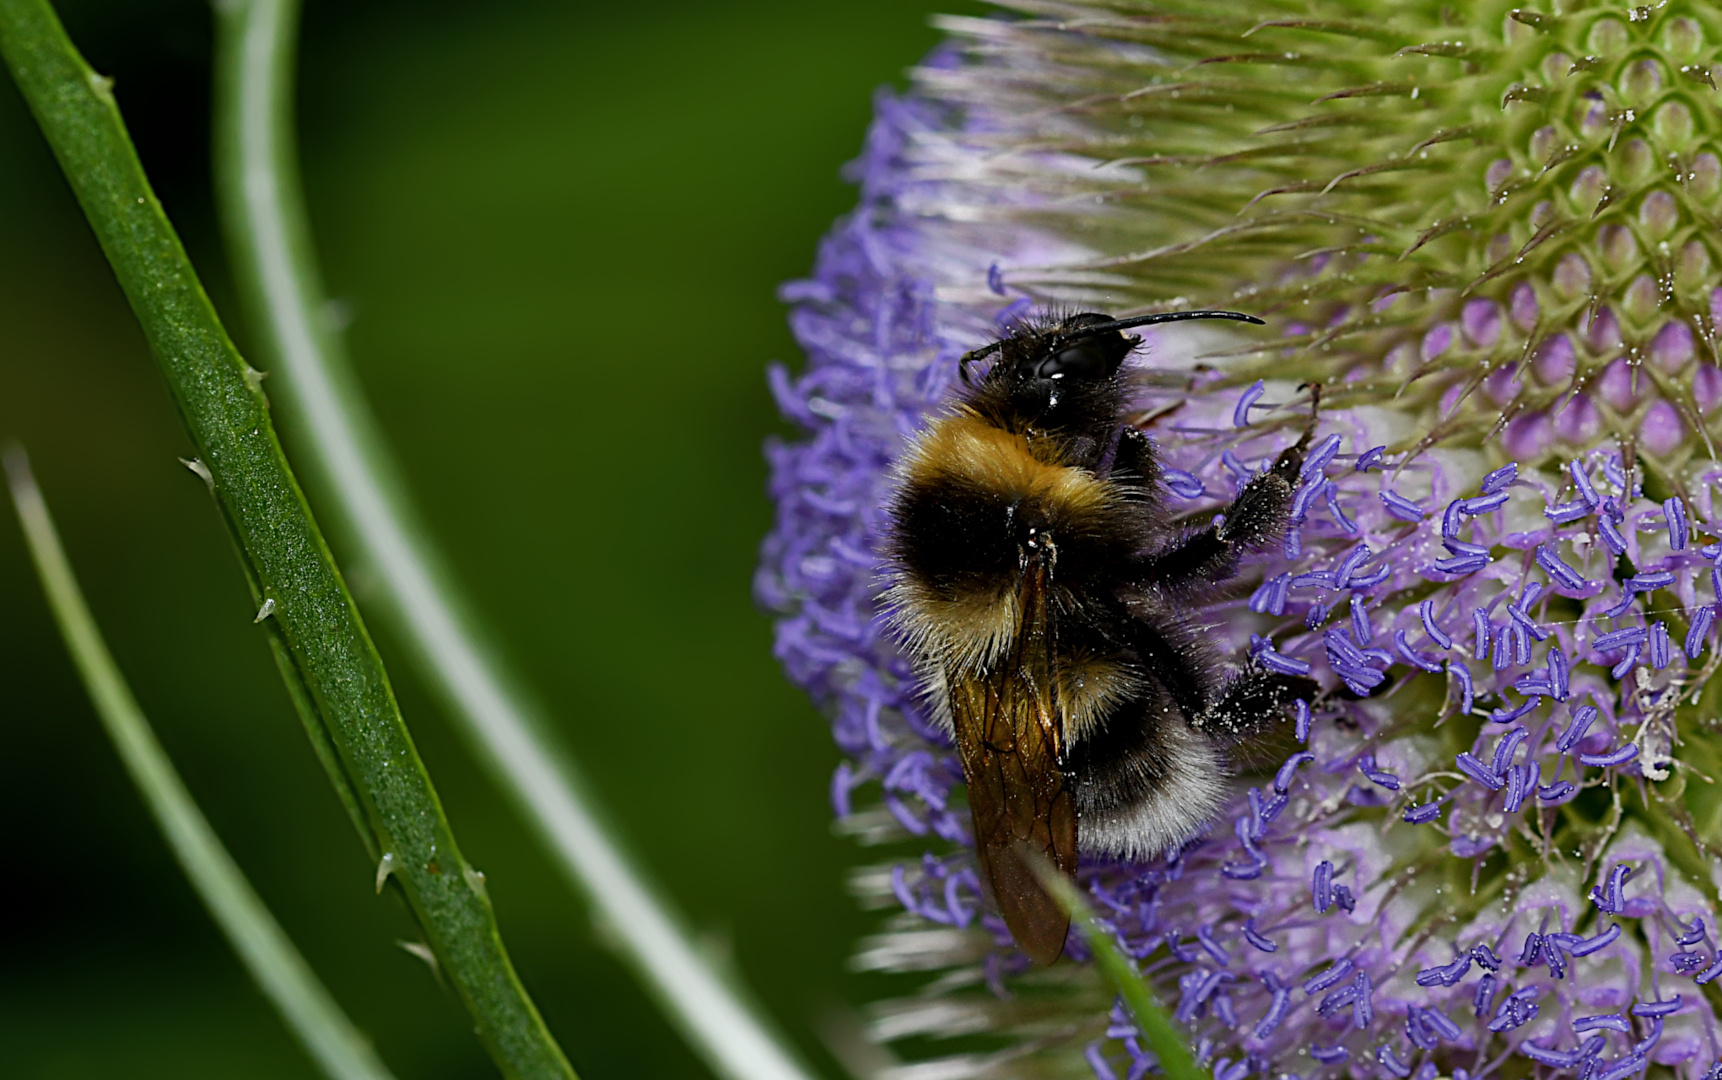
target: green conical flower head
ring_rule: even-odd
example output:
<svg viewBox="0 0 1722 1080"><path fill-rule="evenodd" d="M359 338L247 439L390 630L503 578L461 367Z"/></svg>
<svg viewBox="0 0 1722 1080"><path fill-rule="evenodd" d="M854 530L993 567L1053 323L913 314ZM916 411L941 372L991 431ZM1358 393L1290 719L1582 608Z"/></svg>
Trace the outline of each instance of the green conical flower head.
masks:
<svg viewBox="0 0 1722 1080"><path fill-rule="evenodd" d="M1710 455L1707 438L1692 439L1722 397L1712 311L1722 178L1716 139L1718 95L1711 72L1722 47L1722 13L1706 5L1569 4L1543 11L1502 4L1158 4L1089 9L1057 4L1017 5L1043 22L960 26L991 54L990 62L928 79L943 96L1014 117L990 169L1020 168L1022 185L1046 197L1041 211L1011 214L1061 228L1072 201L1098 202L1077 239L1107 255L1082 265L1012 272L1012 284L1121 306L1224 303L1292 316L1302 326L1264 368L1334 387L1334 404L1392 399L1417 420L1421 446L1507 438L1510 455L1529 467L1574 453L1612 434L1655 475L1671 479L1693 454ZM1050 171L1028 158L1076 155L1099 167Z"/></svg>
<svg viewBox="0 0 1722 1080"><path fill-rule="evenodd" d="M1126 315L1187 307L1237 308L1266 318L1267 331L1150 338L1130 363L1141 410L1128 418L1160 447L1168 514L1198 528L1299 434L1320 383L1319 425L1295 494L1287 536L1187 614L1233 671L1249 663L1320 682L1322 694L1296 721L1296 752L1234 767L1231 803L1206 832L1157 862L1085 862L1079 881L1217 1078L1268 1075L1722 1077L1722 955L1714 896L1722 878L1721 724L1722 509L1719 262L1722 11L1704 5L1512 7L1504 3L1024 3L998 18L942 20L952 39L917 70L910 95L883 98L858 174L863 204L827 237L814 278L785 289L810 364L800 378L773 373L780 405L810 438L771 450L779 520L766 545L757 592L781 616L777 648L791 677L829 708L844 761L832 787L838 816L864 838L927 837L926 857L858 877L859 892L905 911L861 953L863 967L942 973L919 994L880 1009L875 1034L938 1058L903 1075L1139 1077L1158 1062L1089 968L1030 969L990 910L971 855L959 768L900 647L878 622L878 580L892 467L909 438L953 399L959 357L1045 307ZM981 1036L970 1046L913 1039Z"/></svg>

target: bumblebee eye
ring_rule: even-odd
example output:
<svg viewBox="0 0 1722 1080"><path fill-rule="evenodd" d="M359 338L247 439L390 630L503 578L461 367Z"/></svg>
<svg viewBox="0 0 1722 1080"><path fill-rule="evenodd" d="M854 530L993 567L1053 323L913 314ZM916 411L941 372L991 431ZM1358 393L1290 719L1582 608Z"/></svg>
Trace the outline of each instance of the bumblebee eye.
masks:
<svg viewBox="0 0 1722 1080"><path fill-rule="evenodd" d="M1111 366L1104 351L1097 342L1082 342L1068 347L1040 362L1035 371L1035 377L1042 379L1094 379L1106 376Z"/></svg>

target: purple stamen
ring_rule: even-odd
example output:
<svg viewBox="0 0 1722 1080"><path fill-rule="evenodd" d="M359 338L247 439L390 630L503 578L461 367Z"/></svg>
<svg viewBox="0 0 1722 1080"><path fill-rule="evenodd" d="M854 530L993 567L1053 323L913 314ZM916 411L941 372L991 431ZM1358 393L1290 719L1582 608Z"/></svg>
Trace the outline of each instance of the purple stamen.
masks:
<svg viewBox="0 0 1722 1080"><path fill-rule="evenodd" d="M1573 1028L1576 1033L1583 1033L1595 1030L1609 1030L1624 1033L1630 1033L1631 1029L1629 1022L1618 1014L1600 1014L1577 1018L1573 1022Z"/></svg>
<svg viewBox="0 0 1722 1080"><path fill-rule="evenodd" d="M1668 1016L1678 1011L1683 1006L1683 1000L1677 992L1670 1001L1642 1002L1634 1004L1630 1010L1632 1015L1644 1018L1659 1018Z"/></svg>
<svg viewBox="0 0 1722 1080"><path fill-rule="evenodd" d="M1424 512L1415 503L1400 495L1395 491L1389 489L1377 494L1387 511L1393 517L1410 522L1419 522L1424 518Z"/></svg>
<svg viewBox="0 0 1722 1080"><path fill-rule="evenodd" d="M1627 675L1638 662L1641 648L1639 644L1635 643L1629 646L1621 661L1611 669L1611 676L1617 680L1624 679Z"/></svg>
<svg viewBox="0 0 1722 1080"><path fill-rule="evenodd" d="M1513 756L1519 746L1528 736L1528 731L1521 726L1506 733L1499 739L1492 761L1493 772L1500 775L1511 765Z"/></svg>
<svg viewBox="0 0 1722 1080"><path fill-rule="evenodd" d="M1335 588L1342 589L1349 587L1352 576L1373 553L1365 544L1359 544L1349 553L1336 572L1335 579Z"/></svg>
<svg viewBox="0 0 1722 1080"><path fill-rule="evenodd" d="M1563 780L1544 785L1540 785L1537 790L1538 799L1544 803L1557 804L1564 800L1576 790L1576 786L1568 781Z"/></svg>
<svg viewBox="0 0 1722 1080"><path fill-rule="evenodd" d="M1581 754L1577 755L1580 762L1586 766L1601 767L1611 767L1624 764L1637 756L1639 751L1638 745L1633 744L1628 744L1608 753L1599 755Z"/></svg>
<svg viewBox="0 0 1722 1080"><path fill-rule="evenodd" d="M1491 633L1491 623L1485 610L1480 606L1474 609L1472 618L1474 631L1473 644L1473 658L1477 660L1485 660L1488 656Z"/></svg>
<svg viewBox="0 0 1722 1080"><path fill-rule="evenodd" d="M1233 416L1234 427L1242 429L1249 426L1248 414L1251 407L1262 395L1266 389L1263 380L1258 380L1247 388L1240 397L1234 409Z"/></svg>
<svg viewBox="0 0 1722 1080"><path fill-rule="evenodd" d="M1473 1003L1475 1015L1480 1018L1489 1012L1493 1003L1496 981L1495 976L1491 974L1485 974L1480 979L1473 996Z"/></svg>
<svg viewBox="0 0 1722 1080"><path fill-rule="evenodd" d="M1715 616L1715 608L1706 604L1694 610L1691 626L1684 643L1685 651L1689 658L1696 659L1703 650L1707 636Z"/></svg>
<svg viewBox="0 0 1722 1080"><path fill-rule="evenodd" d="M1493 710L1489 717L1492 722L1503 724L1511 723L1530 713L1539 704L1540 698L1533 697L1520 705L1509 710Z"/></svg>
<svg viewBox="0 0 1722 1080"><path fill-rule="evenodd" d="M1618 1080L1647 1067L1648 1061L1643 1055L1635 1054L1622 1059L1610 1067L1594 1075L1591 1080Z"/></svg>
<svg viewBox="0 0 1722 1080"><path fill-rule="evenodd" d="M1488 555L1472 554L1450 558L1438 559L1432 564L1434 569L1440 572L1460 576L1472 574L1486 566L1490 561Z"/></svg>
<svg viewBox="0 0 1722 1080"><path fill-rule="evenodd" d="M1341 1008L1352 1004L1357 998L1358 991L1355 982L1328 993L1318 1004L1317 1009L1318 1015L1325 1017L1331 1016Z"/></svg>
<svg viewBox="0 0 1722 1080"><path fill-rule="evenodd" d="M1235 480L1240 484L1247 482L1253 475L1253 471L1243 464L1236 456L1233 450L1227 449L1221 453L1221 464L1230 472Z"/></svg>
<svg viewBox="0 0 1722 1080"><path fill-rule="evenodd" d="M1483 494L1489 495L1500 491L1511 484L1516 480L1518 471L1517 462L1508 464L1490 472L1484 477L1480 487Z"/></svg>
<svg viewBox="0 0 1722 1080"><path fill-rule="evenodd" d="M1324 859L1314 870L1312 883L1314 907L1317 913L1325 913L1332 905L1332 880L1333 868L1330 861Z"/></svg>
<svg viewBox="0 0 1722 1080"><path fill-rule="evenodd" d="M1698 984L1707 984L1722 975L1722 949L1716 954L1714 963L1702 973L1694 977Z"/></svg>
<svg viewBox="0 0 1722 1080"><path fill-rule="evenodd" d="M1443 513L1442 528L1442 536L1449 540L1457 538L1461 522L1460 507L1460 500L1453 500L1446 508Z"/></svg>
<svg viewBox="0 0 1722 1080"><path fill-rule="evenodd" d="M1356 472L1364 472L1381 462L1385 449L1385 445L1378 445L1365 450L1357 459L1354 467Z"/></svg>
<svg viewBox="0 0 1722 1080"><path fill-rule="evenodd" d="M1355 966L1350 958L1342 958L1330 967L1305 982L1303 989L1306 994L1313 995L1334 986L1352 972Z"/></svg>
<svg viewBox="0 0 1722 1080"><path fill-rule="evenodd" d="M1479 943L1472 948L1470 955L1476 960L1479 965L1492 972L1499 970L1503 962L1486 943Z"/></svg>
<svg viewBox="0 0 1722 1080"><path fill-rule="evenodd" d="M1543 948L1543 936L1535 932L1531 932L1526 939L1518 963L1522 966L1528 966L1535 963Z"/></svg>
<svg viewBox="0 0 1722 1080"><path fill-rule="evenodd" d="M1282 794L1287 792L1297 770L1304 764L1315 760L1315 755L1305 750L1292 755L1285 761L1277 772L1273 784L1274 790Z"/></svg>
<svg viewBox="0 0 1722 1080"><path fill-rule="evenodd" d="M1204 924L1197 929L1196 934L1200 946L1205 951L1218 963L1223 966L1229 965L1231 957L1230 953L1217 943L1212 936L1212 929L1210 925Z"/></svg>
<svg viewBox="0 0 1722 1080"><path fill-rule="evenodd" d="M1361 1032L1366 1032L1376 1016L1376 1004L1373 997L1376 989L1369 978L1367 971L1360 971L1352 981L1352 989L1357 990L1357 996L1352 1002L1352 1026Z"/></svg>
<svg viewBox="0 0 1722 1080"><path fill-rule="evenodd" d="M1553 1066L1570 1068L1578 1062L1575 1054L1541 1047L1527 1040L1519 1044L1518 1053L1540 1063Z"/></svg>
<svg viewBox="0 0 1722 1080"><path fill-rule="evenodd" d="M1271 995L1270 1008L1254 1030L1255 1036L1259 1039L1265 1039L1274 1032L1283 1021L1290 1005L1291 991L1290 986L1282 982L1274 972L1265 972L1262 977L1263 983L1269 988Z"/></svg>
<svg viewBox="0 0 1722 1080"><path fill-rule="evenodd" d="M1621 914L1624 909L1623 887L1635 872L1632 866L1622 863L1614 866L1611 870L1605 893L1602 886L1593 886L1589 895L1591 900L1599 909L1608 914L1615 915Z"/></svg>
<svg viewBox="0 0 1722 1080"><path fill-rule="evenodd" d="M1301 676L1309 674L1312 669L1308 662L1279 654L1270 643L1255 658L1264 667L1281 675Z"/></svg>
<svg viewBox="0 0 1722 1080"><path fill-rule="evenodd" d="M1625 539L1614 522L1607 516L1598 519L1598 531L1604 542L1612 554L1618 556L1625 553L1627 547Z"/></svg>
<svg viewBox="0 0 1722 1080"><path fill-rule="evenodd" d="M1578 461L1571 461L1569 465L1569 472L1573 479L1580 498L1592 508L1598 506L1601 502L1601 498L1595 490L1586 471Z"/></svg>
<svg viewBox="0 0 1722 1080"><path fill-rule="evenodd" d="M1511 652L1512 642L1511 629L1512 625L1510 621L1497 628L1490 659L1493 670L1497 672L1504 670L1511 662Z"/></svg>
<svg viewBox="0 0 1722 1080"><path fill-rule="evenodd" d="M1365 598L1355 594L1350 597L1349 611L1354 634L1359 644L1368 645L1373 639L1373 630L1367 610Z"/></svg>
<svg viewBox="0 0 1722 1080"><path fill-rule="evenodd" d="M1530 581L1525 586L1518 601L1512 606L1522 612L1527 613L1544 591L1544 587L1540 582Z"/></svg>
<svg viewBox="0 0 1722 1080"><path fill-rule="evenodd" d="M1419 1018L1424 1025L1435 1032L1447 1041L1457 1041L1460 1037L1461 1032L1457 1025L1443 1013L1433 1008L1421 1008L1419 1012Z"/></svg>
<svg viewBox="0 0 1722 1080"><path fill-rule="evenodd" d="M1461 500L1459 504L1460 513L1469 516L1478 516L1489 512L1505 504L1510 496L1503 491L1487 495Z"/></svg>
<svg viewBox="0 0 1722 1080"><path fill-rule="evenodd" d="M1325 1047L1311 1044L1310 1055L1324 1064L1331 1065L1340 1063L1348 1059L1350 1054L1349 1050L1343 1046Z"/></svg>
<svg viewBox="0 0 1722 1080"><path fill-rule="evenodd" d="M1373 754L1366 754L1358 761L1358 769L1370 781L1389 790L1396 791L1400 789L1401 783L1400 778L1395 774L1378 769Z"/></svg>
<svg viewBox="0 0 1722 1080"><path fill-rule="evenodd" d="M1669 546L1672 551L1680 551L1686 548L1689 537L1689 525L1683 501L1677 495L1664 501L1663 508L1669 535Z"/></svg>
<svg viewBox="0 0 1722 1080"><path fill-rule="evenodd" d="M1302 485L1295 494L1290 510L1290 521L1295 522L1302 522L1306 517L1309 505L1332 483L1328 480L1319 477Z"/></svg>
<svg viewBox="0 0 1722 1080"><path fill-rule="evenodd" d="M1186 500L1194 500L1202 497L1205 493L1205 488L1201 480L1193 474L1173 468L1162 468L1162 476L1167 487L1172 493Z"/></svg>
<svg viewBox="0 0 1722 1080"><path fill-rule="evenodd" d="M1550 636L1548 631L1543 629L1527 614L1517 606L1509 606L1507 610L1510 618L1528 634L1539 642L1545 640ZM1526 657L1521 663L1528 662L1530 657Z"/></svg>
<svg viewBox="0 0 1722 1080"><path fill-rule="evenodd" d="M1349 581L1349 587L1353 589L1367 589L1379 584L1389 578L1392 572L1390 565L1384 561L1376 567L1376 569L1365 575L1352 577Z"/></svg>
<svg viewBox="0 0 1722 1080"><path fill-rule="evenodd" d="M1624 491L1627 487L1627 480L1618 456L1614 455L1609 455L1602 458L1602 466L1606 478L1618 488Z"/></svg>
<svg viewBox="0 0 1722 1080"><path fill-rule="evenodd" d="M1247 943L1260 951L1270 953L1277 952L1278 944L1257 931L1255 927L1255 920L1251 918L1246 920L1243 926L1243 935Z"/></svg>
<svg viewBox="0 0 1722 1080"><path fill-rule="evenodd" d="M1568 663L1562 649L1558 645L1551 647L1546 659L1546 665L1552 690L1552 696L1563 703L1568 697L1570 692Z"/></svg>
<svg viewBox="0 0 1722 1080"><path fill-rule="evenodd" d="M1300 477L1306 478L1323 474L1325 468L1337 452L1342 438L1336 433L1324 438L1309 455L1300 471Z"/></svg>
<svg viewBox="0 0 1722 1080"><path fill-rule="evenodd" d="M1557 749L1563 753L1569 752L1584 736L1589 727L1599 714L1595 706L1583 705L1574 709L1572 722L1563 734L1557 740Z"/></svg>
<svg viewBox="0 0 1722 1080"><path fill-rule="evenodd" d="M1339 488L1329 480L1325 489L1325 495L1332 517L1345 533L1352 535L1357 534L1359 530L1355 522L1347 516L1339 500Z"/></svg>
<svg viewBox="0 0 1722 1080"><path fill-rule="evenodd" d="M1502 807L1509 813L1515 813L1519 811L1528 793L1534 786L1534 782L1528 779L1529 769L1525 766L1515 766L1506 773L1507 786ZM1530 766L1535 767L1534 761Z"/></svg>
<svg viewBox="0 0 1722 1080"><path fill-rule="evenodd" d="M1404 630L1394 630L1393 639L1396 648L1400 654L1406 661L1427 672L1438 673L1443 670L1441 660L1424 656L1416 652L1410 647Z"/></svg>
<svg viewBox="0 0 1722 1080"><path fill-rule="evenodd" d="M1641 627L1628 627L1603 634L1597 637L1593 645L1596 650L1605 652L1623 648L1629 645L1640 643L1646 640L1646 631Z"/></svg>
<svg viewBox="0 0 1722 1080"><path fill-rule="evenodd" d="M1472 676L1467 666L1461 661L1455 659L1448 661L1447 669L1450 675L1459 683L1461 694L1460 713L1467 716L1472 710L1474 698L1474 688Z"/></svg>
<svg viewBox="0 0 1722 1080"><path fill-rule="evenodd" d="M1424 600L1419 607L1421 621L1427 635L1444 650L1451 649L1452 639L1436 624L1434 616L1434 600Z"/></svg>
<svg viewBox="0 0 1722 1080"><path fill-rule="evenodd" d="M1399 1061L1390 1046L1382 1045L1377 1052L1378 1061L1389 1073L1402 1079L1410 1077L1411 1071L1409 1066Z"/></svg>
<svg viewBox="0 0 1722 1080"><path fill-rule="evenodd" d="M1415 977L1416 984L1427 988L1437 985L1451 987L1461 980L1471 967L1472 959L1469 955L1462 955L1449 965L1423 969Z"/></svg>
<svg viewBox="0 0 1722 1080"><path fill-rule="evenodd" d="M1706 936L1706 928L1703 918L1695 915L1692 927L1680 927L1684 932L1674 937L1676 942L1679 946L1688 947L1702 942ZM1677 920L1675 925L1679 925Z"/></svg>
<svg viewBox="0 0 1722 1080"><path fill-rule="evenodd" d="M1666 668L1671 661L1671 648L1669 636L1665 624L1660 620L1652 624L1648 645L1649 663L1658 670Z"/></svg>
<svg viewBox="0 0 1722 1080"><path fill-rule="evenodd" d="M1583 589L1589 584L1578 571L1562 560L1548 544L1537 546L1533 557L1538 566L1548 573L1551 579L1563 587L1575 591Z"/></svg>
<svg viewBox="0 0 1722 1080"><path fill-rule="evenodd" d="M1555 524L1566 524L1584 518L1592 512L1592 508L1581 500L1547 507L1543 513Z"/></svg>
<svg viewBox="0 0 1722 1080"><path fill-rule="evenodd" d="M1443 801L1436 801L1428 803L1409 807L1404 811L1402 821L1413 824L1421 824L1430 822L1438 818L1444 805Z"/></svg>
<svg viewBox="0 0 1722 1080"><path fill-rule="evenodd" d="M1491 790L1498 790L1504 786L1504 780L1489 770L1486 765L1469 752L1460 752L1455 759L1457 768L1468 777Z"/></svg>
<svg viewBox="0 0 1722 1080"><path fill-rule="evenodd" d="M1522 624L1515 620L1511 624L1513 651L1513 662L1518 665L1528 665L1531 660L1531 634ZM1513 613L1514 609L1509 608L1509 612Z"/></svg>

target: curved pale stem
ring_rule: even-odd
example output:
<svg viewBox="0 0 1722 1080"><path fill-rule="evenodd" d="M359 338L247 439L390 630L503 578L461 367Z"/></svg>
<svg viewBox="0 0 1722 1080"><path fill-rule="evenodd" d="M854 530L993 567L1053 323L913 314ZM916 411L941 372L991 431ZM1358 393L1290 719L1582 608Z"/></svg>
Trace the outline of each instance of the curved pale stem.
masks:
<svg viewBox="0 0 1722 1080"><path fill-rule="evenodd" d="M473 632L474 623L413 515L388 453L355 383L337 337L320 316L326 304L315 266L293 150L291 88L297 17L297 0L229 0L220 9L217 166L223 218L238 275L277 378L269 385L283 397L299 428L302 453L321 475L353 542L378 584L427 681L437 688L500 785L537 829L571 882L588 898L613 944L675 1024L717 1073L735 1080L804 1080L808 1075L740 989L713 969L664 899L625 854L601 819L574 767L550 742L525 694Z"/></svg>
<svg viewBox="0 0 1722 1080"><path fill-rule="evenodd" d="M137 703L102 638L61 545L47 507L22 451L15 447L5 453L5 471L29 551L53 615L102 724L182 870L248 972L311 1057L332 1080L394 1080L391 1074L327 991L248 882L192 799Z"/></svg>

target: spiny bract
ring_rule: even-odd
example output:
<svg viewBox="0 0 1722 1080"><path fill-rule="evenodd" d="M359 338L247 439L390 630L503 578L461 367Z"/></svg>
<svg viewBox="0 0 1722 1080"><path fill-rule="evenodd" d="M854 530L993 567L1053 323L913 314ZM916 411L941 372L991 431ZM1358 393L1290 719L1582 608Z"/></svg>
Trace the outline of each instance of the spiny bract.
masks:
<svg viewBox="0 0 1722 1080"><path fill-rule="evenodd" d="M900 1076L1141 1076L1155 1061L1087 966L1029 971L987 909L972 866L955 757L924 716L911 671L876 617L881 503L903 441L948 399L958 355L1052 302L1118 314L1187 306L1241 307L1269 319L1274 334L1160 336L1136 357L1142 425L1162 447L1175 512L1211 514L1297 434L1296 386L1321 381L1325 411L1283 548L1249 565L1235 595L1202 613L1234 655L1320 679L1333 693L1298 723L1298 752L1238 781L1239 799L1212 831L1157 864L1084 867L1096 908L1184 1025L1204 1067L1223 1080L1256 1075L1705 1077L1722 1054L1716 897L1722 871L1716 617L1722 598L1718 354L1722 11L1703 4L1251 3L1017 3L1000 19L944 19L952 38L919 69L907 97L884 96L857 173L863 204L825 240L814 278L785 287L808 370L771 376L781 406L810 439L769 448L779 519L765 546L756 591L780 616L777 651L790 675L829 708L846 761L832 783L839 818L863 838L940 837L942 852L857 875L862 895L906 910L860 954L866 968L940 973L919 994L878 1008L873 1033L917 1059Z"/></svg>

